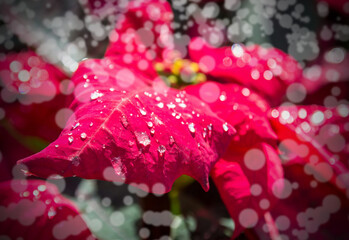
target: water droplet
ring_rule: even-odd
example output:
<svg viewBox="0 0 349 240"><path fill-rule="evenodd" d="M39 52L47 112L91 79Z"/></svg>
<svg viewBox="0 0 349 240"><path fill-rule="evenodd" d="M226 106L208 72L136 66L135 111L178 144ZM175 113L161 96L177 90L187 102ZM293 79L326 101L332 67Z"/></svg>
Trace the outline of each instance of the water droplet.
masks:
<svg viewBox="0 0 349 240"><path fill-rule="evenodd" d="M194 134L195 132L195 127L194 123L190 123L188 126L190 132Z"/></svg>
<svg viewBox="0 0 349 240"><path fill-rule="evenodd" d="M173 109L177 106L171 102L172 103L167 104L167 106L169 109Z"/></svg>
<svg viewBox="0 0 349 240"><path fill-rule="evenodd" d="M229 130L228 123L224 123L223 126L223 130L226 132Z"/></svg>
<svg viewBox="0 0 349 240"><path fill-rule="evenodd" d="M129 124L126 116L124 115L122 115L121 120L122 125L126 128L127 128L128 124Z"/></svg>
<svg viewBox="0 0 349 240"><path fill-rule="evenodd" d="M39 185L38 188L39 191L44 192L46 190L46 186L44 185Z"/></svg>
<svg viewBox="0 0 349 240"><path fill-rule="evenodd" d="M175 142L174 138L172 137L174 136L170 136L169 140L170 146L174 146L173 145Z"/></svg>
<svg viewBox="0 0 349 240"><path fill-rule="evenodd" d="M158 149L157 149L159 153L160 157L162 157L166 151L166 150L165 146L161 145L159 145Z"/></svg>
<svg viewBox="0 0 349 240"><path fill-rule="evenodd" d="M151 129L150 132L153 137L155 133L155 130L153 129Z"/></svg>
<svg viewBox="0 0 349 240"><path fill-rule="evenodd" d="M206 128L202 129L204 130L202 134L204 139L206 139L207 135L207 129Z"/></svg>
<svg viewBox="0 0 349 240"><path fill-rule="evenodd" d="M201 143L198 143L198 147L199 149L201 145L199 144Z"/></svg>
<svg viewBox="0 0 349 240"><path fill-rule="evenodd" d="M151 141L148 135L144 132L135 132L135 135L139 144L143 145L144 147L148 146L151 142Z"/></svg>
<svg viewBox="0 0 349 240"><path fill-rule="evenodd" d="M129 146L131 147L136 143L134 141L130 140L129 142Z"/></svg>
<svg viewBox="0 0 349 240"><path fill-rule="evenodd" d="M163 108L164 106L165 105L161 102L156 105L160 108Z"/></svg>
<svg viewBox="0 0 349 240"><path fill-rule="evenodd" d="M71 135L68 139L69 143L71 144L73 141L74 139Z"/></svg>
<svg viewBox="0 0 349 240"><path fill-rule="evenodd" d="M80 123L78 122L71 128L74 129L75 129L80 126Z"/></svg>
<svg viewBox="0 0 349 240"><path fill-rule="evenodd" d="M183 108L185 108L187 105L186 104L182 102L183 103L180 103L177 105Z"/></svg>
<svg viewBox="0 0 349 240"><path fill-rule="evenodd" d="M87 136L87 134L85 133L81 133L80 137L81 137L82 140L85 140Z"/></svg>
<svg viewBox="0 0 349 240"><path fill-rule="evenodd" d="M92 127L93 126L93 122L91 122L89 126Z"/></svg>
<svg viewBox="0 0 349 240"><path fill-rule="evenodd" d="M143 109L139 109L141 114L142 114L144 117L147 113L144 108Z"/></svg>
<svg viewBox="0 0 349 240"><path fill-rule="evenodd" d="M102 148L105 149L106 147L105 143L104 145L103 143Z"/></svg>
<svg viewBox="0 0 349 240"><path fill-rule="evenodd" d="M48 212L48 216L50 220L51 219L56 215L56 212L54 208L52 207L51 207Z"/></svg>
<svg viewBox="0 0 349 240"><path fill-rule="evenodd" d="M80 163L80 158L78 156L74 156L72 159L72 163L74 166L78 166Z"/></svg>
<svg viewBox="0 0 349 240"><path fill-rule="evenodd" d="M212 134L213 126L214 125L210 124L207 126L208 132L208 137L211 138Z"/></svg>
<svg viewBox="0 0 349 240"><path fill-rule="evenodd" d="M112 92L116 90L113 88L108 89Z"/></svg>
<svg viewBox="0 0 349 240"><path fill-rule="evenodd" d="M56 148L60 147L58 146L60 145L55 145Z"/></svg>
<svg viewBox="0 0 349 240"><path fill-rule="evenodd" d="M91 100L94 100L98 98L103 96L104 94L99 92L97 89L95 92L91 93L91 97L90 95Z"/></svg>
<svg viewBox="0 0 349 240"><path fill-rule="evenodd" d="M153 123L152 122L148 122L147 125L150 129L151 128L153 127Z"/></svg>
<svg viewBox="0 0 349 240"><path fill-rule="evenodd" d="M222 92L219 98L221 102L222 101L225 101L227 99L226 94L225 92Z"/></svg>

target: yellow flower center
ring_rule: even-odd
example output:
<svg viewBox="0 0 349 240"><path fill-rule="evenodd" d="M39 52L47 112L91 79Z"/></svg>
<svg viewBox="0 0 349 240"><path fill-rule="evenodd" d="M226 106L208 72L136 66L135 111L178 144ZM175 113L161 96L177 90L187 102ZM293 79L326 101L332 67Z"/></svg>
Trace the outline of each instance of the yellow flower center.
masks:
<svg viewBox="0 0 349 240"><path fill-rule="evenodd" d="M175 88L180 88L184 86L200 83L206 81L206 75L201 72L198 64L189 60L185 59L176 58L172 61L168 62L157 62L154 66L155 69L168 85Z"/></svg>

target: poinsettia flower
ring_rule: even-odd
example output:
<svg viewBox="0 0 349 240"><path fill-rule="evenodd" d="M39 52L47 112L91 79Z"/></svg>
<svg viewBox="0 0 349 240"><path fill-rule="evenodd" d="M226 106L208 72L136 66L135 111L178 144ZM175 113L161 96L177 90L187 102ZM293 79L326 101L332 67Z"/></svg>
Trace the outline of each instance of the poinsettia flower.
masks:
<svg viewBox="0 0 349 240"><path fill-rule="evenodd" d="M42 177L48 177L55 174L130 183L148 192L163 193L170 191L174 181L183 174L188 175L200 182L204 190L208 190L208 177L210 173L236 226L233 238L237 236L245 229L260 226L261 222L274 216L273 206L297 185L291 185L283 171L283 167L289 175L293 173L279 160L277 140L285 144L283 136L289 133L297 143L296 135L285 126L280 126L272 121L273 129L266 114L271 107L281 103L289 86L302 81L300 65L291 57L276 48L266 49L255 45L246 47L241 44L235 44L231 47L213 48L200 38L193 39L189 45L187 59L174 49L172 32L170 27L172 16L170 5L165 1L130 1L125 13L109 36L111 42L103 59L91 59L82 62L72 78L75 88L74 93L75 99L71 107L75 111L58 139L41 152L19 161L28 167L30 173ZM314 141L303 145L322 156L322 161L329 164L328 149L339 147ZM327 184L337 184L339 174L344 177L347 171L343 164L337 163ZM329 174L327 166L321 165L320 169L308 170L316 176ZM301 154L294 163L305 165L309 164ZM275 221L280 231L279 222L277 217ZM315 136L301 135L307 139ZM325 129L325 136L332 133ZM279 113L283 118L287 113ZM279 211L289 211L286 207Z"/></svg>
<svg viewBox="0 0 349 240"><path fill-rule="evenodd" d="M0 234L3 238L16 239L20 238L25 240L36 239L57 239L61 240L66 239L95 239L88 229L86 224L80 215L75 205L69 200L63 197L59 192L56 186L50 183L40 180L13 180L0 183Z"/></svg>
<svg viewBox="0 0 349 240"><path fill-rule="evenodd" d="M122 22L121 29L128 28L120 37L120 42L113 42L107 50L106 58L102 60L92 60L83 62L72 79L76 86L75 93L75 100L72 105L74 113L59 138L40 153L20 161L29 168L30 173L44 177L54 174L65 176L78 176L86 178L94 178L112 181L117 180L132 183L145 190L153 192L168 192L176 178L184 174L189 175L200 182L204 189L208 191L208 176L211 169L228 145L235 129L211 111L207 105L196 98L183 92L160 85L149 86L145 83L153 81L149 73L139 65L135 68L129 67L124 63L128 47L132 59L142 61L148 39L139 39L139 35L132 33L133 26L137 27L134 14L140 11L139 17L143 17L152 21L155 27L157 36L168 33L168 19L171 15L169 4L156 1L142 2L141 6L134 1L130 4L126 19ZM167 51L163 46L159 50L155 49L155 57L160 58L162 50ZM138 49L132 49L137 45Z"/></svg>

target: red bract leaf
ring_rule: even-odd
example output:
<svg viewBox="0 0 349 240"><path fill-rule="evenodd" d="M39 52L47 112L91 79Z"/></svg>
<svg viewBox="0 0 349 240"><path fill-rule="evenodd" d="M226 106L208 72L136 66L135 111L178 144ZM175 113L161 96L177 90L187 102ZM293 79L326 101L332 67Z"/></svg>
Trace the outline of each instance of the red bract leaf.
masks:
<svg viewBox="0 0 349 240"><path fill-rule="evenodd" d="M349 211L348 192L349 188L348 181L349 174L348 167L348 150L346 144L348 137L348 118L349 110L348 105L341 104L333 110L318 106L301 106L281 107L271 111L271 122L281 141L279 147L284 166L285 176L288 186L284 191L286 195L273 211L273 216L279 229L289 236L303 238L325 239L342 238L347 235L347 227L346 222Z"/></svg>
<svg viewBox="0 0 349 240"><path fill-rule="evenodd" d="M284 96L287 86L294 82L298 81L301 75L301 70L296 61L290 56L275 48L265 49L257 45L250 46L246 47L239 44L235 44L231 47L213 48L200 38L193 39L189 46L189 52L190 56L194 61L198 62L201 70L214 77L218 78L223 81L235 82L241 84L254 90L266 97L272 104L276 104L280 102Z"/></svg>
<svg viewBox="0 0 349 240"><path fill-rule="evenodd" d="M319 181L315 174L313 175L306 170L306 166L300 164L284 165L286 184L284 190L286 198L280 200L274 204L274 208L271 211L271 215L280 234L280 237L286 238L287 236L291 239L297 238L298 239L346 239L348 235L347 223L349 211L348 190L346 194L341 191L328 182L323 182ZM267 235L270 230L269 223L262 228ZM312 173L322 174L316 170Z"/></svg>
<svg viewBox="0 0 349 240"><path fill-rule="evenodd" d="M349 55L340 48L333 48L322 55L316 63L304 69L302 77L301 82L304 86L308 94L316 94L319 89L327 85L336 83L347 82L349 78L349 72L347 71L347 67L349 64ZM343 56L337 59L333 56L337 56L339 54L343 54Z"/></svg>
<svg viewBox="0 0 349 240"><path fill-rule="evenodd" d="M29 51L16 54L8 54L0 63L0 76L3 88L2 94L4 101L11 103L17 99L21 104L28 105L34 103L40 103L52 100L59 92L59 82L66 77L59 69L47 63L33 52Z"/></svg>
<svg viewBox="0 0 349 240"><path fill-rule="evenodd" d="M242 87L236 84L222 84L208 81L208 82L202 84L189 86L184 90L188 93L197 97L209 105L213 112L233 126L235 126L238 131L234 138L235 141L243 142L242 146L246 147L251 142L251 138L254 143L257 136L264 140L269 139L276 139L276 135L271 127L266 114L269 108L269 106L263 98L246 87Z"/></svg>
<svg viewBox="0 0 349 240"><path fill-rule="evenodd" d="M173 47L173 38L170 25L173 15L170 4L166 1L150 0L144 1L131 1L128 3L128 7L123 18L118 21L115 30L109 34L110 42L111 42L106 52L105 56L118 56L121 62L129 66L133 66L139 70L143 71L151 77L156 77L157 75L153 68L153 62L162 59L162 52L166 49Z"/></svg>
<svg viewBox="0 0 349 240"><path fill-rule="evenodd" d="M249 148L245 148L237 142L233 141L227 152L222 158L214 167L211 173L213 179L226 206L236 226L233 237L237 237L245 228L254 228L265 212L270 210L276 201L274 194L282 192L284 186L282 169L281 164L274 146L264 143L257 143Z"/></svg>
<svg viewBox="0 0 349 240"><path fill-rule="evenodd" d="M96 89L102 88L111 90L115 89L124 90L132 90L139 89L145 87L152 82L143 73L132 68L132 66L127 66L123 65L118 62L118 58L114 57L109 57L102 59L92 59L86 60L81 62L77 70L74 74L72 78L73 81L76 86L74 94L77 99L81 101L90 101L90 95L85 95L84 92L89 94ZM82 99L82 97L86 97L86 99Z"/></svg>
<svg viewBox="0 0 349 240"><path fill-rule="evenodd" d="M58 189L52 184L39 180L12 180L0 184L0 235L8 237L11 239L22 239L27 240L36 239L56 239L60 240L65 239L95 239L91 234L82 218L79 214L77 209L73 203L59 194Z"/></svg>
<svg viewBox="0 0 349 240"><path fill-rule="evenodd" d="M68 86L70 82L69 80L63 81L66 77L59 69L47 63L32 51L6 55L4 59L0 62L0 76L2 88L2 97L0 104L4 109L6 119L15 130L25 135L37 136L49 141L55 140L61 130L58 126L57 120L61 122L58 112L69 102L70 98L60 93L69 94ZM38 119L45 119L45 121L38 121Z"/></svg>
<svg viewBox="0 0 349 240"><path fill-rule="evenodd" d="M349 151L346 145L346 141L349 137L348 130L348 119L349 109L348 105L342 104L333 110L318 106L305 106L281 107L271 111L271 123L278 135L281 142L279 148L283 153L282 158L285 164L293 164L295 163L306 164L309 174L313 174L313 170L320 173L315 176L319 182L325 182L330 181L340 186L345 186L345 177L349 174L347 162Z"/></svg>
<svg viewBox="0 0 349 240"><path fill-rule="evenodd" d="M90 80L89 85L96 86L96 90L90 94L90 102L84 103L76 99L73 105L75 113L58 139L41 152L21 161L29 168L29 172L39 176L46 177L52 174L58 174L66 177L75 175L79 177L101 179L112 181L124 180L128 183L138 184L140 188L153 192L166 192L170 190L175 179L184 174L191 176L200 182L204 189L208 190L208 175L212 167L229 144L234 129L210 111L209 107L194 97L173 89L160 93L149 87L140 90L127 92L108 88L97 88L100 83L96 80ZM207 136L203 136L204 130Z"/></svg>

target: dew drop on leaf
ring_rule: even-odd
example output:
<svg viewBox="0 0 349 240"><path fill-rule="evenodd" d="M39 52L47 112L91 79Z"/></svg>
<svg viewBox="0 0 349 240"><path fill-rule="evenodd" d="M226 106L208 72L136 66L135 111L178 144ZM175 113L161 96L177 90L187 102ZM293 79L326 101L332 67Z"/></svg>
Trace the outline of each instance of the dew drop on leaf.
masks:
<svg viewBox="0 0 349 240"><path fill-rule="evenodd" d="M211 138L212 134L213 125L211 124L210 123L207 127L208 131L208 137Z"/></svg>
<svg viewBox="0 0 349 240"><path fill-rule="evenodd" d="M175 142L174 138L172 137L174 136L170 136L169 141L170 146L174 146L173 145Z"/></svg>
<svg viewBox="0 0 349 240"><path fill-rule="evenodd" d="M143 109L139 109L141 114L142 114L144 117L147 113L144 108Z"/></svg>
<svg viewBox="0 0 349 240"><path fill-rule="evenodd" d="M194 123L190 123L188 126L189 130L191 133L195 133L195 127Z"/></svg>
<svg viewBox="0 0 349 240"><path fill-rule="evenodd" d="M94 100L98 98L103 96L104 94L99 92L98 90L92 93L91 94L90 98L92 99L90 100Z"/></svg>
<svg viewBox="0 0 349 240"><path fill-rule="evenodd" d="M207 135L207 129L206 128L202 129L204 130L202 134L203 138L206 139Z"/></svg>
<svg viewBox="0 0 349 240"><path fill-rule="evenodd" d="M166 150L165 146L161 145L159 145L158 149L157 149L159 153L160 157L162 157L166 151Z"/></svg>
<svg viewBox="0 0 349 240"><path fill-rule="evenodd" d="M80 123L78 122L71 128L74 129L75 129L80 126Z"/></svg>
<svg viewBox="0 0 349 240"><path fill-rule="evenodd" d="M145 147L149 145L151 142L151 141L148 135L146 134L148 133L142 132L135 132L135 135L137 139L138 143Z"/></svg>
<svg viewBox="0 0 349 240"><path fill-rule="evenodd" d="M87 134L85 133L81 133L80 137L81 137L82 140L85 140L87 136Z"/></svg>
<svg viewBox="0 0 349 240"><path fill-rule="evenodd" d="M223 127L223 129L226 133L229 129L229 128L226 122L225 124L224 122Z"/></svg>
<svg viewBox="0 0 349 240"><path fill-rule="evenodd" d="M125 115L122 115L121 120L122 125L123 125L126 129L129 124L127 119Z"/></svg>
<svg viewBox="0 0 349 240"><path fill-rule="evenodd" d="M161 102L156 105L160 108L163 108L164 106L165 105Z"/></svg>
<svg viewBox="0 0 349 240"><path fill-rule="evenodd" d="M74 139L71 135L68 139L69 143L71 144L73 141Z"/></svg>

